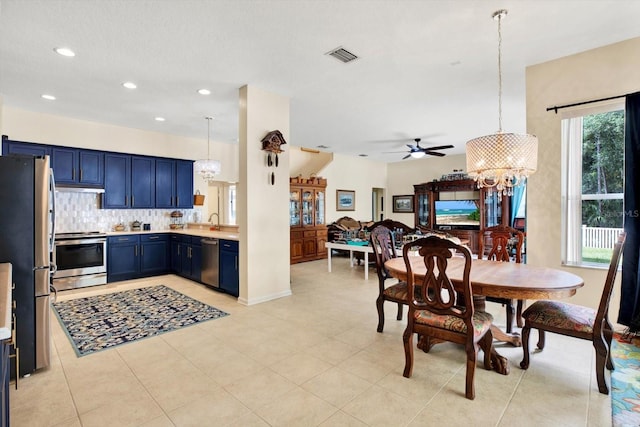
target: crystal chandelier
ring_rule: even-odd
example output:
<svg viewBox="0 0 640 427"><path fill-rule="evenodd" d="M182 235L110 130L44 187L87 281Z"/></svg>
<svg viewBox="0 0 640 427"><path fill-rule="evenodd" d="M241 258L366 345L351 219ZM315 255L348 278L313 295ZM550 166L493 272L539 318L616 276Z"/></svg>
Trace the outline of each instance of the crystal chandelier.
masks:
<svg viewBox="0 0 640 427"><path fill-rule="evenodd" d="M527 134L503 133L502 128L502 75L501 52L502 39L501 32L501 20L507 15L507 10L502 9L493 13L492 17L498 21L498 102L499 128L496 134L483 136L469 140L466 144L466 158L467 172L477 183L478 188L486 187L491 190L495 187L497 191L509 196L513 194L512 188L522 183L528 176L537 170L537 154L538 140L536 136Z"/></svg>
<svg viewBox="0 0 640 427"><path fill-rule="evenodd" d="M210 125L213 118L208 116L204 118L207 120L207 160L197 160L194 165L194 172L200 175L205 181L209 182L214 180L215 176L221 172L221 166L220 161L210 159Z"/></svg>

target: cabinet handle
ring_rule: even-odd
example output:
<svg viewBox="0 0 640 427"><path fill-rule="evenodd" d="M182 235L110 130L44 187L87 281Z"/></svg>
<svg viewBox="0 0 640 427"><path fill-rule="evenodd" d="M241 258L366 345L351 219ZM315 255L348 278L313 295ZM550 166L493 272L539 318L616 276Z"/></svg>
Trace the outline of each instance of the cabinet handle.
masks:
<svg viewBox="0 0 640 427"><path fill-rule="evenodd" d="M158 236L149 236L149 240L157 239L160 237Z"/></svg>
<svg viewBox="0 0 640 427"><path fill-rule="evenodd" d="M75 168L72 168L72 175L71 180L75 180Z"/></svg>
<svg viewBox="0 0 640 427"><path fill-rule="evenodd" d="M144 257L144 247L142 244L140 247L141 256Z"/></svg>
<svg viewBox="0 0 640 427"><path fill-rule="evenodd" d="M177 249L177 254L179 257L180 253L180 247L178 244Z"/></svg>
<svg viewBox="0 0 640 427"><path fill-rule="evenodd" d="M79 171L79 181L82 181L83 179L83 171L81 168Z"/></svg>
<svg viewBox="0 0 640 427"><path fill-rule="evenodd" d="M235 259L235 269L238 270L238 257L236 254Z"/></svg>
<svg viewBox="0 0 640 427"><path fill-rule="evenodd" d="M134 197L132 194L131 199L131 205L133 208L134 204Z"/></svg>
<svg viewBox="0 0 640 427"><path fill-rule="evenodd" d="M138 254L138 247L137 244L134 248L134 256L136 256L137 258Z"/></svg>
<svg viewBox="0 0 640 427"><path fill-rule="evenodd" d="M176 206L180 205L179 204L179 196L176 196L175 200L176 199L175 207Z"/></svg>

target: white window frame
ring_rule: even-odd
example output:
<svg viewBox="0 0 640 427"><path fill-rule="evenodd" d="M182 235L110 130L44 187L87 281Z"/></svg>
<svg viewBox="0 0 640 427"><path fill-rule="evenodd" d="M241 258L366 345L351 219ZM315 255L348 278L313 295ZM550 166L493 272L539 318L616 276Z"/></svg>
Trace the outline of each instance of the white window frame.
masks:
<svg viewBox="0 0 640 427"><path fill-rule="evenodd" d="M600 267L605 268L609 265L582 262L582 200L604 200L623 199L623 193L598 194L582 194L582 159L583 121L581 117L625 109L624 100L615 100L591 105L586 107L567 110L562 113L561 130L561 162L562 166L561 183L562 237L561 241L562 253L562 264L586 267Z"/></svg>

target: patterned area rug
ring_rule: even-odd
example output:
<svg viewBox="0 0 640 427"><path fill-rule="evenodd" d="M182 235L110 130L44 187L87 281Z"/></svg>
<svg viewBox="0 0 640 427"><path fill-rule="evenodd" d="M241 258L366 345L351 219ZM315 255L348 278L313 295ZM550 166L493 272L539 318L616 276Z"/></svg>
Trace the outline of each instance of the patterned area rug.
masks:
<svg viewBox="0 0 640 427"><path fill-rule="evenodd" d="M611 354L614 362L615 370L611 372L611 389L612 423L614 427L640 426L640 338L635 338L630 341L623 339L620 335L616 333L612 342Z"/></svg>
<svg viewBox="0 0 640 427"><path fill-rule="evenodd" d="M57 316L64 327L79 357L119 345L154 336L201 322L226 316L228 313L198 301L163 285L155 286L53 303Z"/></svg>

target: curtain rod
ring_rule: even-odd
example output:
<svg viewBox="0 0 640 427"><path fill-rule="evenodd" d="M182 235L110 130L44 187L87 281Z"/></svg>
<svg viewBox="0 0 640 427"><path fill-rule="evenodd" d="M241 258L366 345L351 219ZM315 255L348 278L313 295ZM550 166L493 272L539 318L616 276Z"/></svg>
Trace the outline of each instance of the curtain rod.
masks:
<svg viewBox="0 0 640 427"><path fill-rule="evenodd" d="M546 111L552 111L552 110L557 114L558 110L561 109L577 106L589 104L604 101L625 97L632 94L623 94L625 95L612 96L610 97L593 100L575 103L558 106L550 107L547 108Z"/></svg>

